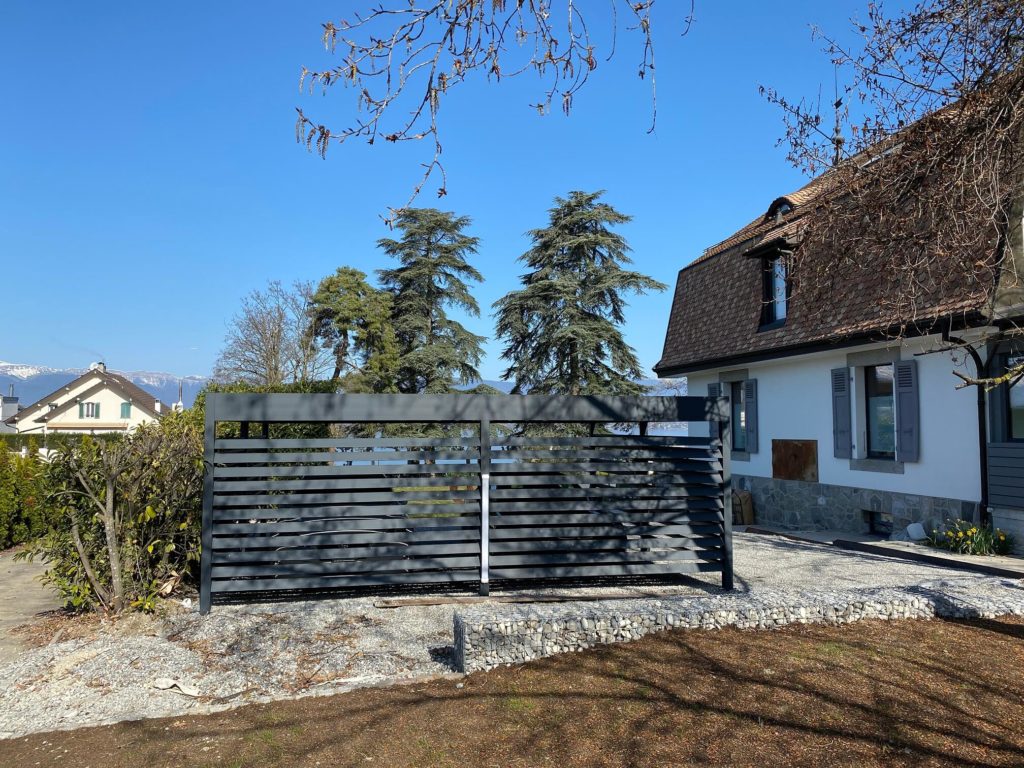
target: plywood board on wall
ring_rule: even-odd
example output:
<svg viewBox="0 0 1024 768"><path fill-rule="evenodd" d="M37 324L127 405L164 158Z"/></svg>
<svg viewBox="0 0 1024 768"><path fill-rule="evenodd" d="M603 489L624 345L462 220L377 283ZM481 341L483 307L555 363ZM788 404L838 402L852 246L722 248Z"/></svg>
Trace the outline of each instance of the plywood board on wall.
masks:
<svg viewBox="0 0 1024 768"><path fill-rule="evenodd" d="M795 480L810 482L818 482L819 477L818 468L818 442L814 440L798 440L772 439L772 475L774 479Z"/></svg>

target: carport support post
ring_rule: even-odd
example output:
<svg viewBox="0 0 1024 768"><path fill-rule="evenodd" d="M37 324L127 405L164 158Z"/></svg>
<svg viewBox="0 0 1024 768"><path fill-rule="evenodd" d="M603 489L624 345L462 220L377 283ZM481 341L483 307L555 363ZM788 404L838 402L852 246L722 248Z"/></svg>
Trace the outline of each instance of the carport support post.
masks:
<svg viewBox="0 0 1024 768"><path fill-rule="evenodd" d="M732 425L726 416L724 421L719 423L719 430L721 443L722 465L723 532L722 590L730 591L734 589L733 548L731 482L731 463ZM719 413L729 413L725 400L719 398Z"/></svg>
<svg viewBox="0 0 1024 768"><path fill-rule="evenodd" d="M489 593L489 504L490 458L491 451L490 440L490 424L489 419L485 418L479 422L480 436L480 450L479 457L481 506L480 511L480 577L479 594L486 597Z"/></svg>
<svg viewBox="0 0 1024 768"><path fill-rule="evenodd" d="M210 611L212 599L212 557L213 493L214 449L216 434L216 420L215 407L216 395L206 398L205 409L203 502L201 539L200 596L200 614L206 614Z"/></svg>

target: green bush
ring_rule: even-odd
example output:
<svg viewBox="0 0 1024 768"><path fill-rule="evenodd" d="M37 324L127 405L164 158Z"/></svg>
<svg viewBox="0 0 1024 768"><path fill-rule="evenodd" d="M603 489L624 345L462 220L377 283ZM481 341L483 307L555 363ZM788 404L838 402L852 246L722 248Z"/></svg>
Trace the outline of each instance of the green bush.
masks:
<svg viewBox="0 0 1024 768"><path fill-rule="evenodd" d="M33 453L40 448L55 449L68 445L73 445L80 441L82 435L67 433L57 433L51 432L45 435L38 433L8 433L0 434L0 446L16 452L28 447ZM105 440L116 439L117 433L97 434L94 439Z"/></svg>
<svg viewBox="0 0 1024 768"><path fill-rule="evenodd" d="M98 607L118 611L128 608L153 609L159 596L169 595L181 585L196 582L200 549L203 467L202 433L192 412L167 414L160 422L149 423L116 440L97 440L84 436L76 443L63 446L50 456L45 475L47 505L50 510L50 531L30 545L22 556L43 558L49 565L46 577L58 590L68 607L79 609Z"/></svg>
<svg viewBox="0 0 1024 768"><path fill-rule="evenodd" d="M999 529L995 529L959 519L954 521L948 521L942 529L934 529L927 542L932 546L961 554L980 555L1005 555L1011 551L1013 544L1013 537Z"/></svg>
<svg viewBox="0 0 1024 768"><path fill-rule="evenodd" d="M338 386L332 381L310 381L298 382L271 387L254 385L241 382L229 384L209 383L197 396L191 411L201 429L205 416L205 404L207 393L256 393L260 394L277 393L337 393ZM330 425L325 423L291 423L277 424L273 423L268 426L270 439L300 439L321 438L330 437ZM217 438L237 438L241 434L239 422L223 422L218 425ZM250 437L262 437L261 424L253 422L250 426Z"/></svg>
<svg viewBox="0 0 1024 768"><path fill-rule="evenodd" d="M23 543L43 534L48 526L47 507L45 503L44 478L45 465L38 456L34 446L30 447L25 456L9 450L0 444L0 550Z"/></svg>

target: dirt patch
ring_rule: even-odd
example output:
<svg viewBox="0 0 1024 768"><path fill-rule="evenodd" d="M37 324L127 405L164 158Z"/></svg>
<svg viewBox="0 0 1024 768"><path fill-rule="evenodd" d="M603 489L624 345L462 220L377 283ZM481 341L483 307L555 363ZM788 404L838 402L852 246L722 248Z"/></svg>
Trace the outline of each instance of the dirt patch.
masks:
<svg viewBox="0 0 1024 768"><path fill-rule="evenodd" d="M123 766L493 766L809 765L907 766L936 765L1020 765L1024 754L1024 620L864 622L843 627L795 626L769 632L674 630L633 642L451 680L358 691L336 696L256 705L211 715L145 721L0 741L0 765Z"/></svg>

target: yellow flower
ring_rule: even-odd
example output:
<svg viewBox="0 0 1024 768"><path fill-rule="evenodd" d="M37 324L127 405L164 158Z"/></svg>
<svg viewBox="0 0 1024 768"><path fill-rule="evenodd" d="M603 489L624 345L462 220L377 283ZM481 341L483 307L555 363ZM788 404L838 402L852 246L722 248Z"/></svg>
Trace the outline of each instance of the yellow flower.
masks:
<svg viewBox="0 0 1024 768"><path fill-rule="evenodd" d="M999 537L1000 541L1005 541L1005 537L1006 538L1004 534L1000 534Z"/></svg>
<svg viewBox="0 0 1024 768"><path fill-rule="evenodd" d="M963 531L958 531L957 533L957 537L960 538L962 538L964 534Z"/></svg>

